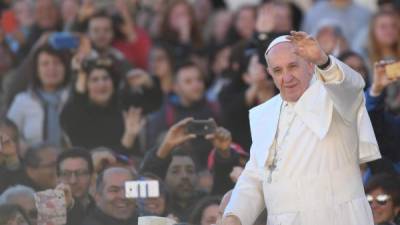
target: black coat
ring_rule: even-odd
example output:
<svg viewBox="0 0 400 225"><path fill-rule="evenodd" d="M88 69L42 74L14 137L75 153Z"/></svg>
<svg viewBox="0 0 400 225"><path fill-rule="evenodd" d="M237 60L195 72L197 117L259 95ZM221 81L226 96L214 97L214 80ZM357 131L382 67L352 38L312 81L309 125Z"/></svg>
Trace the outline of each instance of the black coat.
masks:
<svg viewBox="0 0 400 225"><path fill-rule="evenodd" d="M62 127L68 136L73 146L77 146L91 149L102 146L107 147L122 153L126 153L121 145L121 141L124 131L124 123L122 111L119 109L118 104L115 98L113 98L108 106L103 107L95 105L89 101L87 96L83 94L75 93L73 94L65 106L61 114L61 123Z"/></svg>
<svg viewBox="0 0 400 225"><path fill-rule="evenodd" d="M65 225L80 225L84 221L85 217L89 215L90 213L96 209L95 203L93 198L90 195L89 198L90 201L87 207L86 208L79 202L75 199L75 203L72 209L68 210L67 215L67 224Z"/></svg>

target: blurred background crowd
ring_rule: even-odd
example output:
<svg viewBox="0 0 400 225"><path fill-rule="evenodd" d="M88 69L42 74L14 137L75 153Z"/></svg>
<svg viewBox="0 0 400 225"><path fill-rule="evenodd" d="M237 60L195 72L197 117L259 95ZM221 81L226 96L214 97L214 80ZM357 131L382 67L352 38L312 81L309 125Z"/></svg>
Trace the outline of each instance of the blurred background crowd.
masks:
<svg viewBox="0 0 400 225"><path fill-rule="evenodd" d="M361 74L365 80L365 102L370 115L383 158L368 164L360 165L367 196L373 211L375 224L400 225L400 82L387 78L384 68L386 64L400 60L400 0L357 1L343 0L289 1L177 0L1 0L0 5L1 18L0 36L0 224L37 225L38 211L35 205L34 193L49 189L61 189L71 194L67 200L67 225L137 224L138 216L154 215L173 218L181 224L202 225L215 224L229 198L229 194L248 159L251 142L247 110L275 96L278 91L266 70L265 49L274 38L293 30L303 30L315 37L326 52L337 57ZM160 185L160 196L155 198L126 199L124 183L132 180L158 180ZM206 120L211 118L219 125L214 133L204 136L188 132L187 126L195 120ZM266 211L255 224L265 224Z"/></svg>

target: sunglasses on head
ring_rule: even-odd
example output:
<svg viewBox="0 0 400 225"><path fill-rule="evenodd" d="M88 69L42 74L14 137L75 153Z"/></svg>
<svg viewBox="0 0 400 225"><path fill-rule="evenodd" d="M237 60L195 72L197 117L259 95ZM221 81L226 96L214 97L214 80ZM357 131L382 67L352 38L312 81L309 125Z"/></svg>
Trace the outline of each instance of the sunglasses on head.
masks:
<svg viewBox="0 0 400 225"><path fill-rule="evenodd" d="M386 204L387 202L391 197L389 195L385 194L379 194L381 195L377 195L375 198L371 195L367 195L367 200L371 205L374 200L378 203L378 204L382 206Z"/></svg>

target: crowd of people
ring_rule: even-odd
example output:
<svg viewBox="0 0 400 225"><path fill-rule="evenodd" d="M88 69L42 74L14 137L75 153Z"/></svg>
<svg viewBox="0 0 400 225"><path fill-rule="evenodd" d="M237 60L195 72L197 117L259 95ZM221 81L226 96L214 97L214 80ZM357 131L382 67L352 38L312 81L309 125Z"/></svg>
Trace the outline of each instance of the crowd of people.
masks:
<svg viewBox="0 0 400 225"><path fill-rule="evenodd" d="M317 0L301 6L295 1L262 0L255 4L219 0L5 0L0 3L1 16L0 46L0 225L42 225L36 193L47 190L60 190L65 193L66 225L136 225L140 216L172 217L179 224L202 225L216 224L222 215L230 194L248 159L251 140L248 111L279 93L267 70L264 54L269 43L275 38L294 30L304 30L315 38L326 53L338 58L359 73L365 81L365 102L383 158L360 166L366 193L376 225L400 225L400 79L388 77L385 67L400 60L400 0L376 0L376 10L371 10L351 0ZM126 198L125 182L134 180L156 180L159 184L159 197L143 198ZM190 132L188 127L197 121L211 121L216 125L216 129L206 135ZM265 224L267 212L263 212L255 224Z"/></svg>

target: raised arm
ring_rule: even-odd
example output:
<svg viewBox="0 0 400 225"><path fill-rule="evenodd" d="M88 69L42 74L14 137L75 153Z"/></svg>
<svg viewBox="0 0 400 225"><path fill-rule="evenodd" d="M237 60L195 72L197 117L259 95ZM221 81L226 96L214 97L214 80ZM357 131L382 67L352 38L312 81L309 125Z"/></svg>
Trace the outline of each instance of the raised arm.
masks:
<svg viewBox="0 0 400 225"><path fill-rule="evenodd" d="M316 65L316 72L318 79L322 81L333 103L335 108L345 121L352 121L357 115L358 110L363 101L363 88L365 84L360 74L359 74L348 66L332 56L329 56L325 53L316 40L305 32L296 32L292 31L289 38L295 46L295 53L307 61Z"/></svg>

